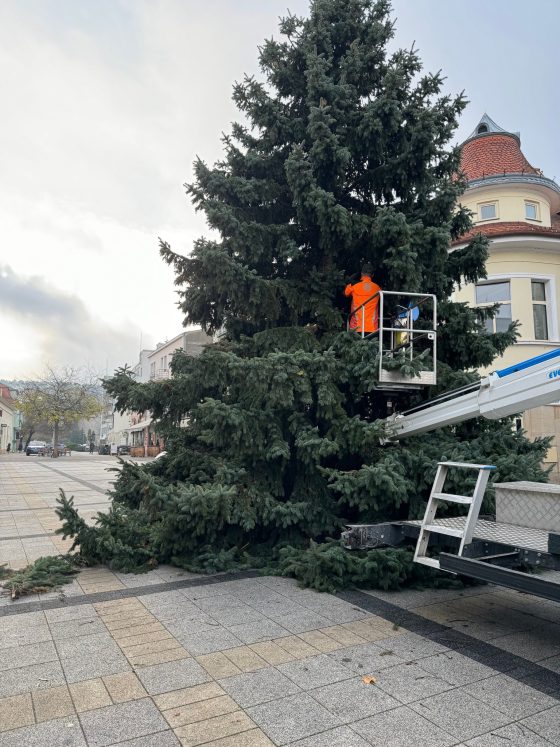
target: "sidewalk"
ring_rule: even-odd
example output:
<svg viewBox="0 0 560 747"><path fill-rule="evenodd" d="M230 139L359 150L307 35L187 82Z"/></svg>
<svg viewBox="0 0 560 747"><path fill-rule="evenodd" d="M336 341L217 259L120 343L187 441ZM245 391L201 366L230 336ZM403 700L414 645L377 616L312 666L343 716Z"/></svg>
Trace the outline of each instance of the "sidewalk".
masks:
<svg viewBox="0 0 560 747"><path fill-rule="evenodd" d="M167 566L142 575L119 574L103 568L86 569L62 591L12 602L0 596L0 747L116 747L266 747L285 745L292 747L522 747L560 745L560 607L543 600L486 586L457 591L349 592L336 596L299 589L293 580L244 574L199 577ZM68 492L79 498L82 515L91 514L108 504L104 494L112 475L103 471L114 463L107 457L89 461L83 455L44 464L35 459L0 461L0 551L14 563L45 553L37 547L56 547L52 509L59 485L68 484ZM376 680L366 685L364 675Z"/></svg>

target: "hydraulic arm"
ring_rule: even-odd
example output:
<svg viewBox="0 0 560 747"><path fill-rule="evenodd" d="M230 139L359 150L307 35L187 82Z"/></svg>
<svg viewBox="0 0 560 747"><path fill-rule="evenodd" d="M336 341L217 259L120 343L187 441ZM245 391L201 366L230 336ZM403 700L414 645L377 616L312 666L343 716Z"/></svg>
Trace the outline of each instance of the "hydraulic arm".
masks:
<svg viewBox="0 0 560 747"><path fill-rule="evenodd" d="M560 400L560 348L488 375L479 382L445 394L401 414L392 415L387 421L393 432L390 439L399 439L431 431L443 427L460 423L471 418L482 416L492 420L512 415L529 409Z"/></svg>

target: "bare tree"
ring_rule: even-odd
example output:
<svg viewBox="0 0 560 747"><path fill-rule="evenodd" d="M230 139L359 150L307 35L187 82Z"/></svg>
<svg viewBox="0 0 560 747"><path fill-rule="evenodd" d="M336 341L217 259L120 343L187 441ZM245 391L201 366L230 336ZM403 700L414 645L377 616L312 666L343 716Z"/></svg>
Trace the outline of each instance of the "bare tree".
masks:
<svg viewBox="0 0 560 747"><path fill-rule="evenodd" d="M58 457L59 430L62 424L71 422L81 418L91 418L98 414L101 408L98 398L95 396L96 380L89 372L71 368L55 369L47 365L43 375L40 379L21 390L18 397L18 405L24 416L31 423L42 421L46 421L52 429L53 437L53 456Z"/></svg>

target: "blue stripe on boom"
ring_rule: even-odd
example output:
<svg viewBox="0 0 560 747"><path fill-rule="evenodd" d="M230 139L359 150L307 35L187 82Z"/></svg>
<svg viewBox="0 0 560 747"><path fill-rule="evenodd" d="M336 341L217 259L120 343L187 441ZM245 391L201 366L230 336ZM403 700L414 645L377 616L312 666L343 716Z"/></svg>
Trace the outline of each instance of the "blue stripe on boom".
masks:
<svg viewBox="0 0 560 747"><path fill-rule="evenodd" d="M494 372L501 378L519 371L526 369L543 362L560 356L560 348L559 348L529 359L504 369Z"/></svg>

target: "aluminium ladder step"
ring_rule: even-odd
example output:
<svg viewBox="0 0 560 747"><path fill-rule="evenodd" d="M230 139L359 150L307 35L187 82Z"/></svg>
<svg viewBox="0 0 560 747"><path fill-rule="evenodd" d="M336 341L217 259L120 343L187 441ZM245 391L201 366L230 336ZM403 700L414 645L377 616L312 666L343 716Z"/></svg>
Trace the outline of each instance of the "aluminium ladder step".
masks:
<svg viewBox="0 0 560 747"><path fill-rule="evenodd" d="M442 525L438 524L428 524L423 526L421 531L425 531L453 537L461 539L464 535L464 528L460 529Z"/></svg>
<svg viewBox="0 0 560 747"><path fill-rule="evenodd" d="M473 497L471 495L470 497L459 495L441 492L437 492L431 496L435 499L455 503L463 505L471 505L473 501Z"/></svg>
<svg viewBox="0 0 560 747"><path fill-rule="evenodd" d="M444 535L459 539L460 543L457 555L462 556L464 547L471 542L475 525L477 521L490 472L496 468L491 465L472 464L461 462L439 462L431 492L421 524L414 555L414 561L434 568L441 568L439 560L429 556L428 551L431 534ZM449 470L455 468L476 470L478 475L472 496L463 496L450 493L445 493L443 489ZM468 506L468 513L460 527L454 527L435 522L438 508L442 502L448 502Z"/></svg>
<svg viewBox="0 0 560 747"><path fill-rule="evenodd" d="M448 462L438 462L438 466L439 465L447 467L452 467L468 469L485 470L491 471L497 468L492 465L484 465L469 463L446 461Z"/></svg>

